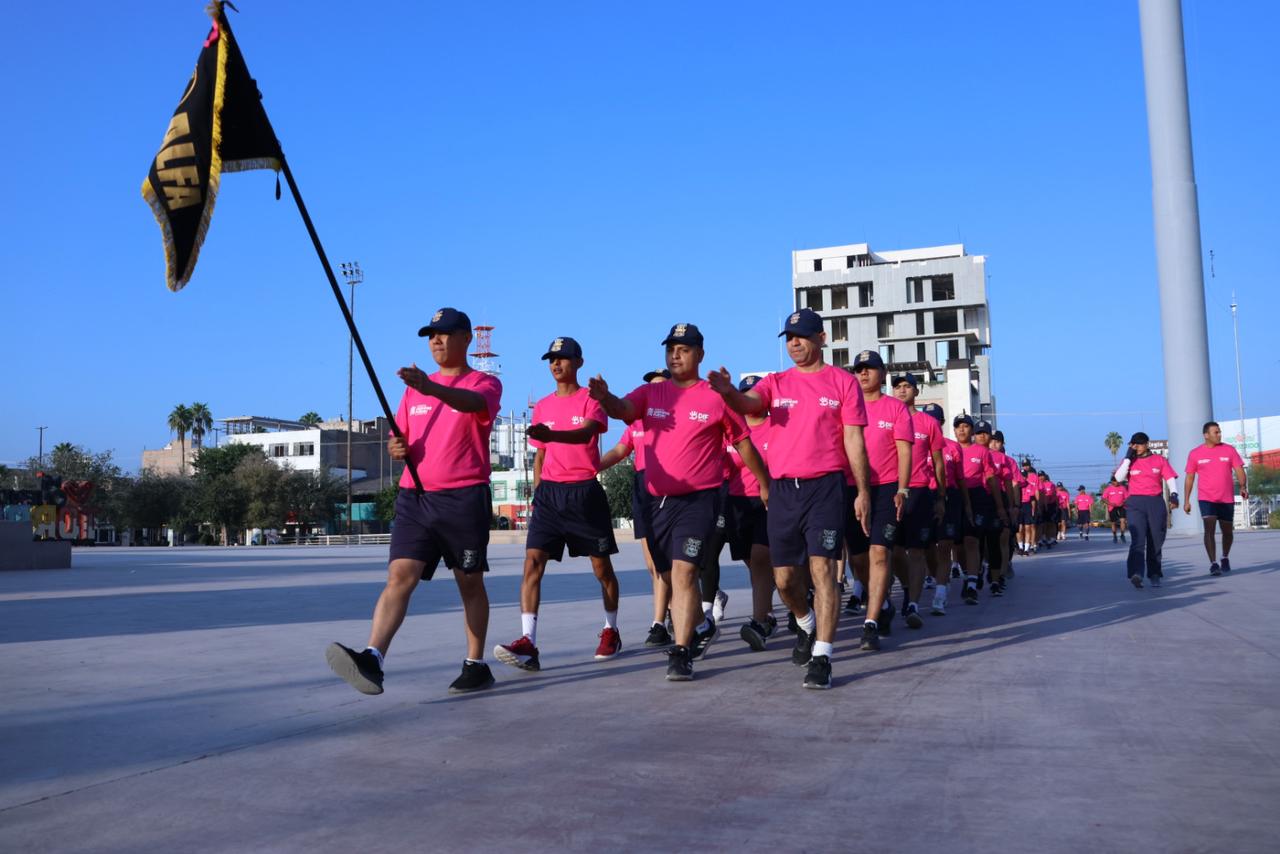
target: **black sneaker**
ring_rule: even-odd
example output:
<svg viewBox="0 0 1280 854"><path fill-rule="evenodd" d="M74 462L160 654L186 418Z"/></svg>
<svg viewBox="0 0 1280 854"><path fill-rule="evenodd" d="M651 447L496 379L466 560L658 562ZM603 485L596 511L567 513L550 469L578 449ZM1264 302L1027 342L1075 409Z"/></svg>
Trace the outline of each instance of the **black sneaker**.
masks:
<svg viewBox="0 0 1280 854"><path fill-rule="evenodd" d="M879 634L883 636L891 636L892 632L892 622L897 612L890 600L887 608L882 608L879 613L877 621Z"/></svg>
<svg viewBox="0 0 1280 854"><path fill-rule="evenodd" d="M669 662L666 677L667 681L691 681L693 677L693 670L691 660L690 651L686 646L675 645L668 652Z"/></svg>
<svg viewBox="0 0 1280 854"><path fill-rule="evenodd" d="M799 630L798 622L793 612L789 611L788 614L788 621L787 626L789 633L796 634Z"/></svg>
<svg viewBox="0 0 1280 854"><path fill-rule="evenodd" d="M962 601L968 605L976 605L978 602L978 593L976 579L970 577L965 583L962 589Z"/></svg>
<svg viewBox="0 0 1280 854"><path fill-rule="evenodd" d="M990 593L992 597L1002 597L1004 594L1004 588L1002 582L995 582L990 585Z"/></svg>
<svg viewBox="0 0 1280 854"><path fill-rule="evenodd" d="M917 603L913 602L907 605L904 611L904 619L909 628L914 629L919 629L923 627L924 622L918 611Z"/></svg>
<svg viewBox="0 0 1280 854"><path fill-rule="evenodd" d="M1143 589L1143 578L1139 575L1133 575L1129 577L1129 579L1135 589Z"/></svg>
<svg viewBox="0 0 1280 854"><path fill-rule="evenodd" d="M864 622L860 646L860 650L877 651L880 649L880 643L879 632L877 626L870 622Z"/></svg>
<svg viewBox="0 0 1280 854"><path fill-rule="evenodd" d="M339 643L333 642L326 650L326 661L335 673L359 692L370 695L383 694L383 672L374 653L368 650L357 652Z"/></svg>
<svg viewBox="0 0 1280 854"><path fill-rule="evenodd" d="M1121 533L1120 537L1120 541L1123 542L1127 542L1127 536L1125 533Z"/></svg>
<svg viewBox="0 0 1280 854"><path fill-rule="evenodd" d="M719 634L718 626L708 614L705 618L708 628L702 632L695 631L693 641L689 649L691 660L697 660L702 658L710 644Z"/></svg>
<svg viewBox="0 0 1280 854"><path fill-rule="evenodd" d="M831 669L830 658L824 655L812 656L808 664L807 672L803 682L803 687L807 689L819 689L823 690L831 688Z"/></svg>
<svg viewBox="0 0 1280 854"><path fill-rule="evenodd" d="M766 637L770 637L777 631L778 625L777 619L770 613L765 617L764 627L766 630Z"/></svg>
<svg viewBox="0 0 1280 854"><path fill-rule="evenodd" d="M1211 564L1209 572L1210 576L1220 576L1222 573L1222 571L1219 564L1215 562Z"/></svg>
<svg viewBox="0 0 1280 854"><path fill-rule="evenodd" d="M1221 569L1224 574L1231 572L1231 568L1229 560L1225 555L1221 561L1220 565Z"/></svg>
<svg viewBox="0 0 1280 854"><path fill-rule="evenodd" d="M769 629L752 618L740 628L740 638L754 651L763 651L766 647L767 638L771 633Z"/></svg>
<svg viewBox="0 0 1280 854"><path fill-rule="evenodd" d="M798 666L804 666L808 664L812 657L812 651L816 636L816 627L814 635L807 634L803 629L798 627L796 642L792 655L792 663Z"/></svg>
<svg viewBox="0 0 1280 854"><path fill-rule="evenodd" d="M651 648L659 648L669 646L674 642L666 626L660 623L654 623L651 627L643 646Z"/></svg>
<svg viewBox="0 0 1280 854"><path fill-rule="evenodd" d="M860 613L862 609L862 602L860 597L855 593L851 593L844 609L847 613L854 614Z"/></svg>
<svg viewBox="0 0 1280 854"><path fill-rule="evenodd" d="M952 566L950 573L950 580L959 580L961 577L961 569L957 566Z"/></svg>
<svg viewBox="0 0 1280 854"><path fill-rule="evenodd" d="M449 694L469 693L486 689L494 685L495 681L488 665L483 662L464 661L461 674L449 687Z"/></svg>

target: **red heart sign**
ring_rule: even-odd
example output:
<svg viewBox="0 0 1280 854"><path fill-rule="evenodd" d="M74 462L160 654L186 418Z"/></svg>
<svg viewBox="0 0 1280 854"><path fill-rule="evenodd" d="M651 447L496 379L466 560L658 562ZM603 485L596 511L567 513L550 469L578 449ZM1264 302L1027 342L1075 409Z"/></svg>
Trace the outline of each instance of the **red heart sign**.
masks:
<svg viewBox="0 0 1280 854"><path fill-rule="evenodd" d="M83 480L76 481L64 481L61 488L71 501L78 505L84 506L93 490L94 485L91 481Z"/></svg>

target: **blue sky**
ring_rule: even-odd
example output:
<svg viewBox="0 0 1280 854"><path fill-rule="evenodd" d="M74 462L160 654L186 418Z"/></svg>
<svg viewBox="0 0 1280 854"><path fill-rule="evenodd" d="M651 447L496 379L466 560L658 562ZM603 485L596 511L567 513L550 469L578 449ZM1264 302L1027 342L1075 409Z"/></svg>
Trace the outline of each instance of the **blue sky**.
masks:
<svg viewBox="0 0 1280 854"><path fill-rule="evenodd" d="M366 274L355 315L389 395L398 399L397 366L430 358L414 331L438 305L453 304L495 328L508 410L549 389L541 353L551 337L569 334L583 342L589 367L625 391L662 358L659 342L672 322L695 321L707 335L708 361L734 371L778 367L777 321L790 308L790 250L864 241L884 250L959 242L990 259L994 382L1011 448L1037 453L1062 479L1095 483L1110 458L1101 443L1106 431L1164 433L1163 387L1137 2L1017 3L268 3L243 0L231 20L332 261L359 260ZM0 462L34 455L41 423L47 448L61 440L113 451L127 469L168 439L165 418L176 402L207 401L216 416L346 412L346 332L296 211L267 171L226 176L194 281L179 295L166 291L160 234L138 190L208 29L202 0L122 4L24 4L9 10L0 86L12 122L0 142L0 225L8 274L3 329L10 358L3 382ZM1236 414L1229 294L1238 291L1247 412L1280 413L1279 360L1269 333L1280 306L1273 278L1277 215L1280 62L1270 43L1280 26L1277 3L1185 0L1184 10L1204 253L1215 249L1217 278L1206 282L1215 412L1222 419ZM356 417L375 414L373 391L357 379Z"/></svg>

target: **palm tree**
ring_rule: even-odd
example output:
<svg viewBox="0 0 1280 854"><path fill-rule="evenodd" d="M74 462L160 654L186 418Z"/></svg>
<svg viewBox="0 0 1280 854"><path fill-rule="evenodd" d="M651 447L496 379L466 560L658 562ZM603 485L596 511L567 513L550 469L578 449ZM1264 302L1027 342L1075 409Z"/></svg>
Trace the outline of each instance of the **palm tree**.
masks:
<svg viewBox="0 0 1280 854"><path fill-rule="evenodd" d="M180 458L180 473L185 475L185 440L187 432L191 430L193 423L191 409L182 404L178 404L169 415L167 423L169 428L178 435L183 454Z"/></svg>
<svg viewBox="0 0 1280 854"><path fill-rule="evenodd" d="M204 434L212 428L213 420L206 403L196 402L191 405L189 412L191 419L191 431L194 447L202 448Z"/></svg>
<svg viewBox="0 0 1280 854"><path fill-rule="evenodd" d="M1113 456L1113 467L1116 463L1116 459L1118 451L1123 444L1123 440L1121 434L1111 430L1104 439L1104 444Z"/></svg>
<svg viewBox="0 0 1280 854"><path fill-rule="evenodd" d="M313 426L321 423L322 419L320 415L314 411L309 411L301 416L299 420L302 424Z"/></svg>

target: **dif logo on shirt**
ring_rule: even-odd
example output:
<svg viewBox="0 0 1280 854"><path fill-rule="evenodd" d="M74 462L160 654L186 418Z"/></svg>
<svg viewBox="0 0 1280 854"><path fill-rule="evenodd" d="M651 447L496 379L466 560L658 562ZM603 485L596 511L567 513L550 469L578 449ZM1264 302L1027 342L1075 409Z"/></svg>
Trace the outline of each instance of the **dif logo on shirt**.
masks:
<svg viewBox="0 0 1280 854"><path fill-rule="evenodd" d="M665 419L670 417L671 412L659 407L649 407L646 411L647 416L656 419Z"/></svg>
<svg viewBox="0 0 1280 854"><path fill-rule="evenodd" d="M409 416L424 415L429 414L432 408L433 408L431 404L417 404L410 407L409 412Z"/></svg>
<svg viewBox="0 0 1280 854"><path fill-rule="evenodd" d="M839 400L830 398L823 396L818 399L819 406L833 408L839 408L840 404Z"/></svg>
<svg viewBox="0 0 1280 854"><path fill-rule="evenodd" d="M688 414L689 420L700 423L705 423L709 422L710 414L699 412L691 409Z"/></svg>

